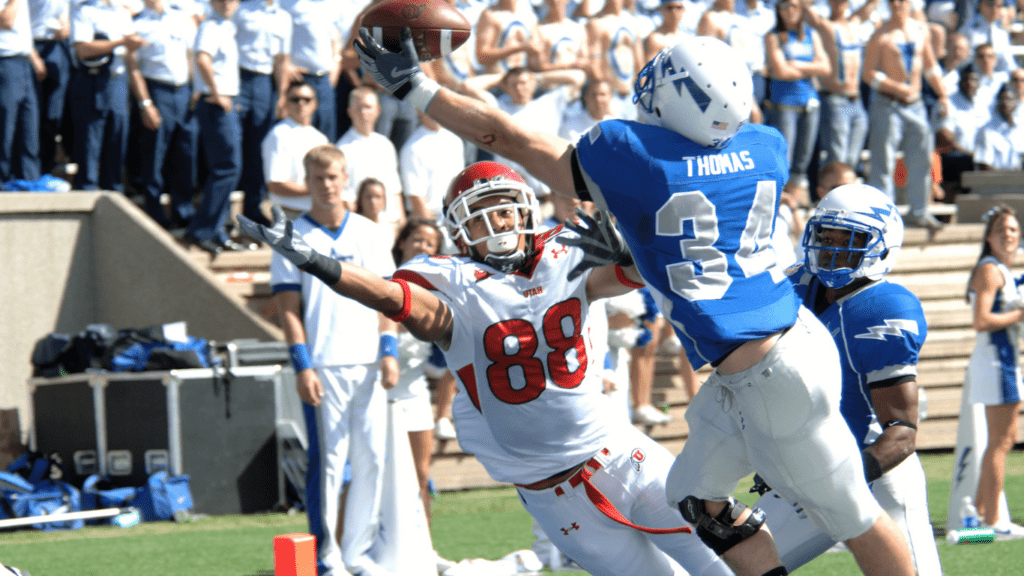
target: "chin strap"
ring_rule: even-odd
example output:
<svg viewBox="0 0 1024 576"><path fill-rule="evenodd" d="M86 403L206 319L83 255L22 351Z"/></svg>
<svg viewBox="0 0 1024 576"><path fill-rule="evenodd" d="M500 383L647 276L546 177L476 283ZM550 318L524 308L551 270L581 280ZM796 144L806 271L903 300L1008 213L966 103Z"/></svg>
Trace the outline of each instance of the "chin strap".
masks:
<svg viewBox="0 0 1024 576"><path fill-rule="evenodd" d="M506 273L514 272L524 266L527 261L527 254L522 250L517 250L511 253L502 255L494 254L489 254L483 259L487 264L500 271Z"/></svg>

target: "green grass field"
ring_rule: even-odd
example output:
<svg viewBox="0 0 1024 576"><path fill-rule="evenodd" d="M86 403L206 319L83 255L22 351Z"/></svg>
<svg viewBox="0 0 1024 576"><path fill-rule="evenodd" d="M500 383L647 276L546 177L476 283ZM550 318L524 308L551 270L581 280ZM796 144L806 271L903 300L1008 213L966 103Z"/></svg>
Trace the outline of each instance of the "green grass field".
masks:
<svg viewBox="0 0 1024 576"><path fill-rule="evenodd" d="M277 534L307 531L304 515L271 514L210 517L187 523L147 523L130 528L90 527L76 531L48 533L25 531L0 534L0 563L17 566L36 576L256 576L273 574L272 538ZM532 539L531 520L511 488L442 493L434 503L434 543L441 556L456 560L467 558L498 558L517 549L529 548ZM1024 557L1024 540L967 546L948 546L943 538L952 469L951 454L921 456L927 476L932 524L938 528L940 554L946 576L1019 576L1022 572L1019 559ZM1024 523L1024 452L1014 452L1007 464L1006 493L1015 522ZM843 576L860 574L851 555L847 553L825 554L799 571L800 575ZM737 497L752 504L749 495L737 491Z"/></svg>

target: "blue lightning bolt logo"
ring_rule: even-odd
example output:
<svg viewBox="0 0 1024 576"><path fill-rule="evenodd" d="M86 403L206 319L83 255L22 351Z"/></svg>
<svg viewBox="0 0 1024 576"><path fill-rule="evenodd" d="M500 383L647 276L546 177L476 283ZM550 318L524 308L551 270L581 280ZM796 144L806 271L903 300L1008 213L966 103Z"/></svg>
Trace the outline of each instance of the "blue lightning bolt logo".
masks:
<svg viewBox="0 0 1024 576"><path fill-rule="evenodd" d="M686 70L675 71L675 67L670 59L666 59L662 62L661 71L663 82L672 82L680 96L684 85L702 112L706 111L712 101L710 97L703 89L702 90L690 76Z"/></svg>
<svg viewBox="0 0 1024 576"><path fill-rule="evenodd" d="M892 336L901 337L903 331L916 335L918 334L918 326L917 322L913 320L893 319L885 319L884 325L867 327L867 333L855 335L855 339L869 339L884 340L886 336Z"/></svg>
<svg viewBox="0 0 1024 576"><path fill-rule="evenodd" d="M964 450L961 456L958 460L957 466L958 470L956 478L956 484L958 485L963 480L963 476L965 471L968 464L968 457L972 450L970 446L964 448Z"/></svg>
<svg viewBox="0 0 1024 576"><path fill-rule="evenodd" d="M881 222L884 222L883 216L887 217L891 215L895 209L895 207L891 205L887 205L884 207L872 207L869 212L859 212L863 215L877 220Z"/></svg>

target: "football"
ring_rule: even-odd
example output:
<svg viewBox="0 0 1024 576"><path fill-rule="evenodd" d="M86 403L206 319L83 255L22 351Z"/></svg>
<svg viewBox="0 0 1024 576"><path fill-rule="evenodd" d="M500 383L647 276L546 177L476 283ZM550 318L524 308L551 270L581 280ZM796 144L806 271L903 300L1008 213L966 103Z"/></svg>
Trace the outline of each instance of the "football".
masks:
<svg viewBox="0 0 1024 576"><path fill-rule="evenodd" d="M471 32L471 25L464 15L444 0L384 0L371 7L362 19L361 26L367 28L374 39L390 51L399 52L400 32L403 27L410 27L420 62L433 60L447 55L467 41Z"/></svg>

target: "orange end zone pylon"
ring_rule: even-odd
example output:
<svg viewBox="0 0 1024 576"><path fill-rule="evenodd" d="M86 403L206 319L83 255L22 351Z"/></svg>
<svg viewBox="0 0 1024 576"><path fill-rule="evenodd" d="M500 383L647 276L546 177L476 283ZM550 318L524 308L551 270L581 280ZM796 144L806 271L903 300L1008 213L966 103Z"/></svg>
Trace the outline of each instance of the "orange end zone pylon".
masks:
<svg viewBox="0 0 1024 576"><path fill-rule="evenodd" d="M316 553L316 540L313 535L302 533L281 534L274 538L274 544L275 576L317 576Z"/></svg>

